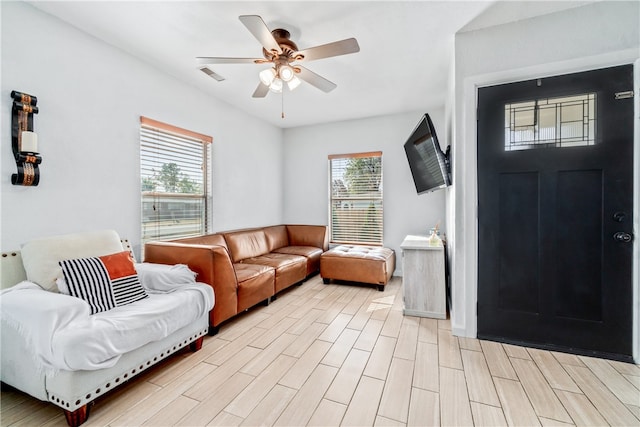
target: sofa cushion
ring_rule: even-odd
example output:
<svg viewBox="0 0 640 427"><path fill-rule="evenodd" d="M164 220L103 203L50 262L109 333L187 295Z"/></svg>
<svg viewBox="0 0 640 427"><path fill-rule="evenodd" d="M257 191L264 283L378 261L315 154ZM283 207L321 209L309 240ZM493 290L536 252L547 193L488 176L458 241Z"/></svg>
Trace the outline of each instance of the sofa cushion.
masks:
<svg viewBox="0 0 640 427"><path fill-rule="evenodd" d="M92 314L110 310L115 307L126 305L148 297L138 278L131 255L127 250L119 253L104 256L73 259L60 261L60 264L70 295L81 299L88 303Z"/></svg>
<svg viewBox="0 0 640 427"><path fill-rule="evenodd" d="M289 245L287 229L285 225L275 226L265 227L264 230L267 240L270 253L277 249L285 247Z"/></svg>
<svg viewBox="0 0 640 427"><path fill-rule="evenodd" d="M262 255L269 253L269 248L266 236L262 229L258 229L254 230L251 230L226 233L224 235L233 262L236 263L242 260Z"/></svg>
<svg viewBox="0 0 640 427"><path fill-rule="evenodd" d="M277 292L305 279L306 275L307 263L306 258L301 256L276 253L272 252L264 255L243 260L242 264L256 264L269 266L275 268L275 287L274 291Z"/></svg>
<svg viewBox="0 0 640 427"><path fill-rule="evenodd" d="M239 283L259 276L265 274L272 273L274 270L274 268L266 265L253 264L239 263L235 263L234 267L236 274L237 280Z"/></svg>
<svg viewBox="0 0 640 427"><path fill-rule="evenodd" d="M320 258L323 252L323 250L317 247L311 246L287 246L274 250L275 253L304 256L307 261L307 269L306 274L307 276L318 271L320 267Z"/></svg>
<svg viewBox="0 0 640 427"><path fill-rule="evenodd" d="M318 247L321 243L323 250L328 250L328 235L326 226L302 225L287 225L289 245L294 246L314 246Z"/></svg>
<svg viewBox="0 0 640 427"><path fill-rule="evenodd" d="M275 277L275 269L265 265L238 263L234 265L238 281L237 294L237 311L239 312L253 306L270 297L275 293L274 289Z"/></svg>
<svg viewBox="0 0 640 427"><path fill-rule="evenodd" d="M21 253L25 271L28 280L37 284L46 290L57 292L56 280L63 277L59 262L66 259L101 256L122 251L123 247L120 238L116 232L111 230L96 231L48 237L30 241L22 246Z"/></svg>

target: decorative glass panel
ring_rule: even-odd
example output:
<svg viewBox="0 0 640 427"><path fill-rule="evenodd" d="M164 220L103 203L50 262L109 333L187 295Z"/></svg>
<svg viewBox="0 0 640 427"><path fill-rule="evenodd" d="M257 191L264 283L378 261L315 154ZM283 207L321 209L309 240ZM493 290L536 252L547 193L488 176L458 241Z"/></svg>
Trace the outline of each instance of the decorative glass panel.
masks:
<svg viewBox="0 0 640 427"><path fill-rule="evenodd" d="M595 105L596 97L595 93L586 94L513 103L505 105L505 151L521 150L548 147L562 147L595 145L596 109Z"/></svg>

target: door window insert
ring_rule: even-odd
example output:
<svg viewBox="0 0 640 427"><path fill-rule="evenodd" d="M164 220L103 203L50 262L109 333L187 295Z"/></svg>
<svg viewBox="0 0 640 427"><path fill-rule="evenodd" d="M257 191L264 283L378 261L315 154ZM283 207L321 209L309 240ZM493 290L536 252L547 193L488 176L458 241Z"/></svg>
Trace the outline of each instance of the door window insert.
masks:
<svg viewBox="0 0 640 427"><path fill-rule="evenodd" d="M536 148L555 147L561 148L579 146L595 145L596 109L596 93L590 93L562 97L541 99L505 104L505 151L523 150Z"/></svg>

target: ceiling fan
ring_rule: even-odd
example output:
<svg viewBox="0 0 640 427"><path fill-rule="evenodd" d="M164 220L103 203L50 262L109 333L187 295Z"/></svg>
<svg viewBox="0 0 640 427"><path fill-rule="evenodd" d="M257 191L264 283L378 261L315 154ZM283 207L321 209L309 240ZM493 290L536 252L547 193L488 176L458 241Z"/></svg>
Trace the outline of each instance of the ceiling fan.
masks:
<svg viewBox="0 0 640 427"><path fill-rule="evenodd" d="M291 91L298 86L302 80L325 92L329 92L336 88L336 84L300 65L309 61L353 53L359 52L360 48L355 38L351 38L301 50L297 46L290 38L290 32L280 28L270 31L260 16L256 15L243 15L238 18L252 34L263 46L263 58L196 57L198 64L202 65L201 70L218 81L224 80L224 78L210 69L205 65L216 64L250 63L261 64L273 64L271 68L263 70L259 73L260 82L252 96L256 98L264 98L270 90L277 93L281 93L285 82Z"/></svg>

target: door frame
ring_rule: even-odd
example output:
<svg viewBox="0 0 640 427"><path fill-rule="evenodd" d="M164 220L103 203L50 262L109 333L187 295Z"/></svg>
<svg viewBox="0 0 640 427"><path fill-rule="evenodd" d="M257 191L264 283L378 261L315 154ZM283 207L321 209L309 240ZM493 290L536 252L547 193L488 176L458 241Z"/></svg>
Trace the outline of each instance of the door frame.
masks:
<svg viewBox="0 0 640 427"><path fill-rule="evenodd" d="M633 229L634 235L632 269L633 315L632 352L635 363L640 363L640 266L638 262L640 257L640 61L636 48L595 56L467 77L463 82L462 116L456 119L462 121L463 135L457 135L455 139L458 143L453 146L454 189L453 198L453 217L455 221L452 261L453 266L452 331L455 336L477 337L478 250L477 187L477 95L480 87L579 72L627 64L634 64L634 110L635 124L634 128L633 217Z"/></svg>

